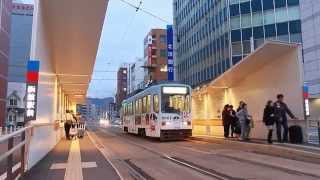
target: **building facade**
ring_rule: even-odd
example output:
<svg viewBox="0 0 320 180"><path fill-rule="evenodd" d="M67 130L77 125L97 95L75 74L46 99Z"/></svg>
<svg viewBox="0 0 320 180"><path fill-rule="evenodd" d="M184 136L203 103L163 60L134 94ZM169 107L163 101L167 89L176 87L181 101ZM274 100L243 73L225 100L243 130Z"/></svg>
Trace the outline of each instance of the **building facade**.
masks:
<svg viewBox="0 0 320 180"><path fill-rule="evenodd" d="M120 67L117 73L117 88L116 99L117 109L119 113L119 109L120 111L122 101L126 98L127 94L128 82L128 68L124 67Z"/></svg>
<svg viewBox="0 0 320 180"><path fill-rule="evenodd" d="M176 59L176 73L177 79L194 87L210 81L216 78L260 46L267 40L283 41L288 42L302 42L299 0L218 0L194 1L174 0L174 30L176 35L175 39Z"/></svg>
<svg viewBox="0 0 320 180"><path fill-rule="evenodd" d="M6 125L14 125L23 124L25 115L25 101L21 101L25 98L26 80L27 63L30 58L30 51L32 30L33 12L34 5L17 3L12 3L11 26L10 49L10 54L8 74L8 79L7 102L7 112ZM11 99L16 97L19 101L18 106L12 106Z"/></svg>
<svg viewBox="0 0 320 180"><path fill-rule="evenodd" d="M11 13L12 1L10 0L1 0L0 3L0 126L3 126L5 121L6 115L6 108L7 86L7 76L10 51L10 45L9 47L10 39L10 31L11 17Z"/></svg>
<svg viewBox="0 0 320 180"><path fill-rule="evenodd" d="M130 64L130 66L128 74L128 82L129 80L128 87L128 92L129 94L132 93L137 90L140 89L144 88L144 75L145 77L144 71L144 67L143 69L144 64L144 60L140 58L133 62L135 63Z"/></svg>
<svg viewBox="0 0 320 180"><path fill-rule="evenodd" d="M167 80L167 41L166 30L164 29L152 29L147 35L144 40L144 44L145 74L145 83L148 83L154 81L158 81Z"/></svg>

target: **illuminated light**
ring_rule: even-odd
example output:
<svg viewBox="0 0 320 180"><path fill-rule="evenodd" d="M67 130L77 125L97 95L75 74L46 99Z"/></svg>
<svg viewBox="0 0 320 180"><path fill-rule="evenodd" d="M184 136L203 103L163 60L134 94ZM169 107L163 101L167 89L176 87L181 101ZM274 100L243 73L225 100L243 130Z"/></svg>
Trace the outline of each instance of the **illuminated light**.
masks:
<svg viewBox="0 0 320 180"><path fill-rule="evenodd" d="M310 116L310 111L309 100L307 99L305 99L305 112L306 116Z"/></svg>
<svg viewBox="0 0 320 180"><path fill-rule="evenodd" d="M163 93L166 94L187 94L187 88L185 87L163 87Z"/></svg>
<svg viewBox="0 0 320 180"><path fill-rule="evenodd" d="M83 97L85 95L77 94L79 95L74 95L74 97Z"/></svg>

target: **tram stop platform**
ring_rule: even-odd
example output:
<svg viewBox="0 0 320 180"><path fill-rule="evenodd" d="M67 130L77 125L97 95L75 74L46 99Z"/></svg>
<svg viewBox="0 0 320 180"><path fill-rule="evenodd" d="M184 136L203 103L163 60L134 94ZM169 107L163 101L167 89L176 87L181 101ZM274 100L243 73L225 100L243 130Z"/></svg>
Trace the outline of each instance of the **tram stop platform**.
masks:
<svg viewBox="0 0 320 180"><path fill-rule="evenodd" d="M90 139L87 134L81 139L67 140L65 138L60 141L51 152L47 154L44 158L27 172L21 179L28 180L55 180L59 179L72 180L82 180L101 179L101 177L106 177L111 180L115 180L120 179L117 173L112 166L104 156L100 152Z"/></svg>

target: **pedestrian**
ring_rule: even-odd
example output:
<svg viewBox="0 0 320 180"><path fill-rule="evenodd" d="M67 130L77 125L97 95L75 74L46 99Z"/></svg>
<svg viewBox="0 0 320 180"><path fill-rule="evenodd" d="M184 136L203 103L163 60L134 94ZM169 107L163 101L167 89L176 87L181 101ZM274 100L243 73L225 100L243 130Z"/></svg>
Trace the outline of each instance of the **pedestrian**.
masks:
<svg viewBox="0 0 320 180"><path fill-rule="evenodd" d="M231 106L230 104L229 109L231 124L231 137L234 137L235 134L237 134L236 130L238 123L238 119L236 115L236 111L234 110L232 104Z"/></svg>
<svg viewBox="0 0 320 180"><path fill-rule="evenodd" d="M224 137L227 138L229 137L230 123L230 118L229 105L227 105L229 104L225 105L223 110L222 113L222 118L224 129Z"/></svg>
<svg viewBox="0 0 320 180"><path fill-rule="evenodd" d="M237 113L238 112L240 111L242 106L244 103L245 102L241 101L240 100L239 105L237 109Z"/></svg>
<svg viewBox="0 0 320 180"><path fill-rule="evenodd" d="M66 110L65 117L64 130L65 128L66 139L70 140L70 130L72 126L72 119L73 119L72 115L71 115L69 110Z"/></svg>
<svg viewBox="0 0 320 180"><path fill-rule="evenodd" d="M284 95L282 94L278 94L277 96L277 100L274 104L276 121L277 134L278 142L282 143L284 142L288 142L288 129L287 114L293 119L297 119L288 107L286 103L284 103ZM283 129L283 137L282 134L282 127Z"/></svg>
<svg viewBox="0 0 320 180"><path fill-rule="evenodd" d="M266 105L264 109L263 117L263 121L268 129L268 133L267 138L268 143L270 144L274 143L272 141L273 128L275 121L275 109L273 105L273 102L270 100L268 100Z"/></svg>
<svg viewBox="0 0 320 180"><path fill-rule="evenodd" d="M238 117L241 127L241 134L239 139L242 141L245 140L249 140L250 126L252 119L252 118L249 114L247 108L247 104L243 102L242 103L239 109L239 110L236 114L237 118Z"/></svg>

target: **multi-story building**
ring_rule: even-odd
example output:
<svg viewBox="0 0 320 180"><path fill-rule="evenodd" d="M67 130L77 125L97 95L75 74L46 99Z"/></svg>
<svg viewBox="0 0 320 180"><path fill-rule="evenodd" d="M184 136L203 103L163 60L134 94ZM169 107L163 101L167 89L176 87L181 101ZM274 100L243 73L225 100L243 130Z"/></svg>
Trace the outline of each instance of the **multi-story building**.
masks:
<svg viewBox="0 0 320 180"><path fill-rule="evenodd" d="M168 79L167 70L167 41L166 30L164 29L152 29L147 35L144 40L144 44L145 72L145 83L151 82L154 81L159 81L166 80Z"/></svg>
<svg viewBox="0 0 320 180"><path fill-rule="evenodd" d="M127 94L128 80L128 69L125 67L120 67L117 73L117 85L116 102L118 112L120 110L122 101L126 98Z"/></svg>
<svg viewBox="0 0 320 180"><path fill-rule="evenodd" d="M0 3L0 56L0 126L3 126L5 121L6 115L6 108L7 86L7 76L9 59L10 49L9 42L10 44L10 31L11 17L11 13L12 1L10 0L1 0Z"/></svg>
<svg viewBox="0 0 320 180"><path fill-rule="evenodd" d="M33 5L17 3L12 3L11 26L10 51L9 69L8 72L8 88L7 95L8 99L7 108L7 124L14 125L18 123L23 123L24 119L24 110L25 104L23 100L25 95L26 84L26 80L27 62L30 58L31 35L32 33L33 9ZM16 98L21 101L18 102L19 106L12 106L10 98Z"/></svg>
<svg viewBox="0 0 320 180"><path fill-rule="evenodd" d="M302 42L299 0L217 0L195 1L174 0L174 30L176 35L175 40L176 73L177 79L194 87L212 80L216 78L249 54L267 40L273 40L291 42Z"/></svg>
<svg viewBox="0 0 320 180"><path fill-rule="evenodd" d="M130 64L130 66L128 74L128 92L129 94L132 93L137 90L140 89L144 88L144 75L145 77L144 71L144 67L143 69L144 64L144 60L140 58L139 57L134 63Z"/></svg>

